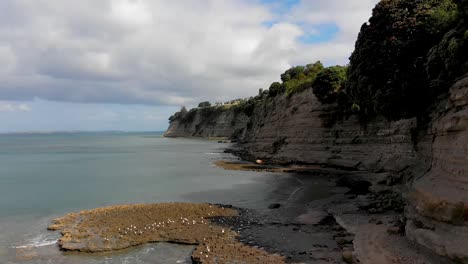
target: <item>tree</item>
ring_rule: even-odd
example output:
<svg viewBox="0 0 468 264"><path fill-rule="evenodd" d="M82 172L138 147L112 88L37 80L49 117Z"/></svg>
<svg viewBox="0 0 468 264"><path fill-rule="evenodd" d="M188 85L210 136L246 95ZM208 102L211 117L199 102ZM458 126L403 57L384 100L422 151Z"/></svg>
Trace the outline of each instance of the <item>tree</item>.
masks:
<svg viewBox="0 0 468 264"><path fill-rule="evenodd" d="M425 65L428 76L430 87L434 90L436 94L443 91L446 87L450 86L453 81L464 73L468 72L468 44L468 1L464 0L457 0L458 8L458 25L446 33L439 44L435 46L429 51L427 61ZM445 20L448 20L444 14L439 14L439 16L445 17Z"/></svg>
<svg viewBox="0 0 468 264"><path fill-rule="evenodd" d="M208 101L204 101L206 102L200 102L198 106L200 108L206 107L210 107L211 105L212 104Z"/></svg>
<svg viewBox="0 0 468 264"><path fill-rule="evenodd" d="M325 69L318 74L312 86L313 87L313 91L317 98L323 103L331 103L335 102L338 93L342 88L346 79L346 74L347 68L343 66L333 66Z"/></svg>
<svg viewBox="0 0 468 264"><path fill-rule="evenodd" d="M172 122L176 120L183 119L184 117L188 112L185 106L182 106L179 112L177 112L173 115L169 117L169 121Z"/></svg>
<svg viewBox="0 0 468 264"><path fill-rule="evenodd" d="M457 19L457 8L453 0L383 0L373 9L373 14L368 23L363 25L359 34L355 50L350 59L350 67L348 73L347 91L354 103L360 106L361 115L370 116L381 114L392 119L404 117L410 117L423 113L427 106L432 101L433 92L428 89L430 81L427 76L425 64L427 60L429 50L440 42L445 33L455 26Z"/></svg>
<svg viewBox="0 0 468 264"><path fill-rule="evenodd" d="M279 94L284 93L284 87L279 82L275 82L271 84L269 90L269 96L272 97L273 97Z"/></svg>
<svg viewBox="0 0 468 264"><path fill-rule="evenodd" d="M304 70L305 75L310 76L308 77L312 77L315 79L318 73L320 73L324 68L323 64L319 61L315 62L316 63L306 65L305 72Z"/></svg>

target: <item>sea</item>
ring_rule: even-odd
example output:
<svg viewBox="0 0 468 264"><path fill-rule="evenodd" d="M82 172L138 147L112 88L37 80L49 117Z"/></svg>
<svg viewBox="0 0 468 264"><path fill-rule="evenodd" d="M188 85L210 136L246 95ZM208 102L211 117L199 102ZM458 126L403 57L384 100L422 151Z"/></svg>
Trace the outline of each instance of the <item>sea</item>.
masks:
<svg viewBox="0 0 468 264"><path fill-rule="evenodd" d="M213 163L220 159L237 159L224 151L228 144L205 140L164 138L160 132L135 133L113 132L96 133L54 133L0 134L0 264L45 263L62 264L89 263L94 264L133 263L137 264L156 263L190 263L191 246L161 243L149 244L121 251L98 254L63 252L57 247L58 232L48 231L47 227L53 219L72 212L119 204L177 202L220 203L258 210L265 210L269 204L286 199L301 185L295 177L278 173L231 171L216 167Z"/></svg>

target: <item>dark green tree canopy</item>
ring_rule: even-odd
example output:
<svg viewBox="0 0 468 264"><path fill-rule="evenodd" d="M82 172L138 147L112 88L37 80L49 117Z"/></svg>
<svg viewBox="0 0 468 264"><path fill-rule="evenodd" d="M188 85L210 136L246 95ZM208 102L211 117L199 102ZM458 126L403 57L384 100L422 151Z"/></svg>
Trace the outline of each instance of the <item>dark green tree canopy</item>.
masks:
<svg viewBox="0 0 468 264"><path fill-rule="evenodd" d="M269 96L272 97L273 97L284 92L284 88L281 83L277 82L275 82L271 84L269 90Z"/></svg>
<svg viewBox="0 0 468 264"><path fill-rule="evenodd" d="M312 86L314 93L317 97L322 103L331 103L335 102L337 95L343 88L344 83L346 79L346 75L347 67L341 66L333 66L324 69L318 74Z"/></svg>
<svg viewBox="0 0 468 264"><path fill-rule="evenodd" d="M350 66L347 85L347 91L354 103L358 105L363 115L368 115L382 114L390 118L410 117L419 114L432 99L434 92L427 89L430 82L426 72L426 64L429 51L442 40L443 36L458 23L458 13L456 3L452 0L383 0L373 9L373 14L369 22L363 25L357 40L355 50L350 59Z"/></svg>
<svg viewBox="0 0 468 264"><path fill-rule="evenodd" d="M285 73L281 74L282 86L279 93L287 92L285 93L289 96L293 94L300 92L306 89L311 87L313 82L317 76L317 74L323 70L324 68L323 64L319 60L317 62L303 66L296 66L288 69ZM273 88L277 88L276 83Z"/></svg>

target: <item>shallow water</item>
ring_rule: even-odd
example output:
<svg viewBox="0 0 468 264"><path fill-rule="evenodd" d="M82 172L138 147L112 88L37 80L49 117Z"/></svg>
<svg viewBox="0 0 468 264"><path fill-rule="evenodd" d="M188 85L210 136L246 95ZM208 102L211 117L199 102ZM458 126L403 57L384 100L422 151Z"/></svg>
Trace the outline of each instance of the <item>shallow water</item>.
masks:
<svg viewBox="0 0 468 264"><path fill-rule="evenodd" d="M206 202L232 204L237 206L258 209L264 209L273 201L286 199L300 184L295 177L282 174L235 171L227 171L214 166L213 161L220 159L233 157L222 152L226 145L210 141L182 139L163 139L160 134L136 133L97 133L99 134L0 135L0 263L185 263L189 263L189 257L192 247L166 244L153 244L110 254L73 254L60 252L55 243L60 234L45 230L53 218L73 211L123 203L153 203L179 201L184 202Z"/></svg>

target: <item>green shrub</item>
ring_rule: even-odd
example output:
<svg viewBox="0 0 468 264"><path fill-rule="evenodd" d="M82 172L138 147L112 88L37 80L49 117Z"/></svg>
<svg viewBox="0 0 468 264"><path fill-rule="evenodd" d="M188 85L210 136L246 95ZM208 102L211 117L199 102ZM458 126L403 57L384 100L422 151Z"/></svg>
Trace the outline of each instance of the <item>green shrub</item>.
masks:
<svg viewBox="0 0 468 264"><path fill-rule="evenodd" d="M306 66L296 66L288 69L285 73L281 74L281 80L283 81L281 89L282 93L286 93L287 96L291 96L292 94L301 92L308 88L310 88L318 74L320 72L324 69L323 64L319 61L315 62Z"/></svg>
<svg viewBox="0 0 468 264"><path fill-rule="evenodd" d="M425 65L429 81L434 94L436 95L451 85L453 81L464 73L468 72L468 33L467 26L468 20L467 10L468 2L461 0L456 2L459 4L458 25L454 28L446 33L438 45L434 46L429 52L427 61Z"/></svg>
<svg viewBox="0 0 468 264"><path fill-rule="evenodd" d="M314 93L319 100L323 103L332 103L336 101L337 95L342 89L344 83L346 79L346 74L347 68L343 66L332 66L334 67L329 67L321 71L317 76L315 80L312 85Z"/></svg>
<svg viewBox="0 0 468 264"><path fill-rule="evenodd" d="M269 90L269 96L272 97L276 96L276 95L284 93L284 87L281 83L277 82L275 82L271 84Z"/></svg>
<svg viewBox="0 0 468 264"><path fill-rule="evenodd" d="M169 121L171 122L181 119L182 117L183 116L188 112L185 106L182 106L180 111L175 113L175 114L169 117Z"/></svg>
<svg viewBox="0 0 468 264"><path fill-rule="evenodd" d="M320 73L324 68L323 64L319 61L316 62L312 64L308 64L306 67L305 72L304 70L305 75L306 75L315 79L319 72Z"/></svg>

